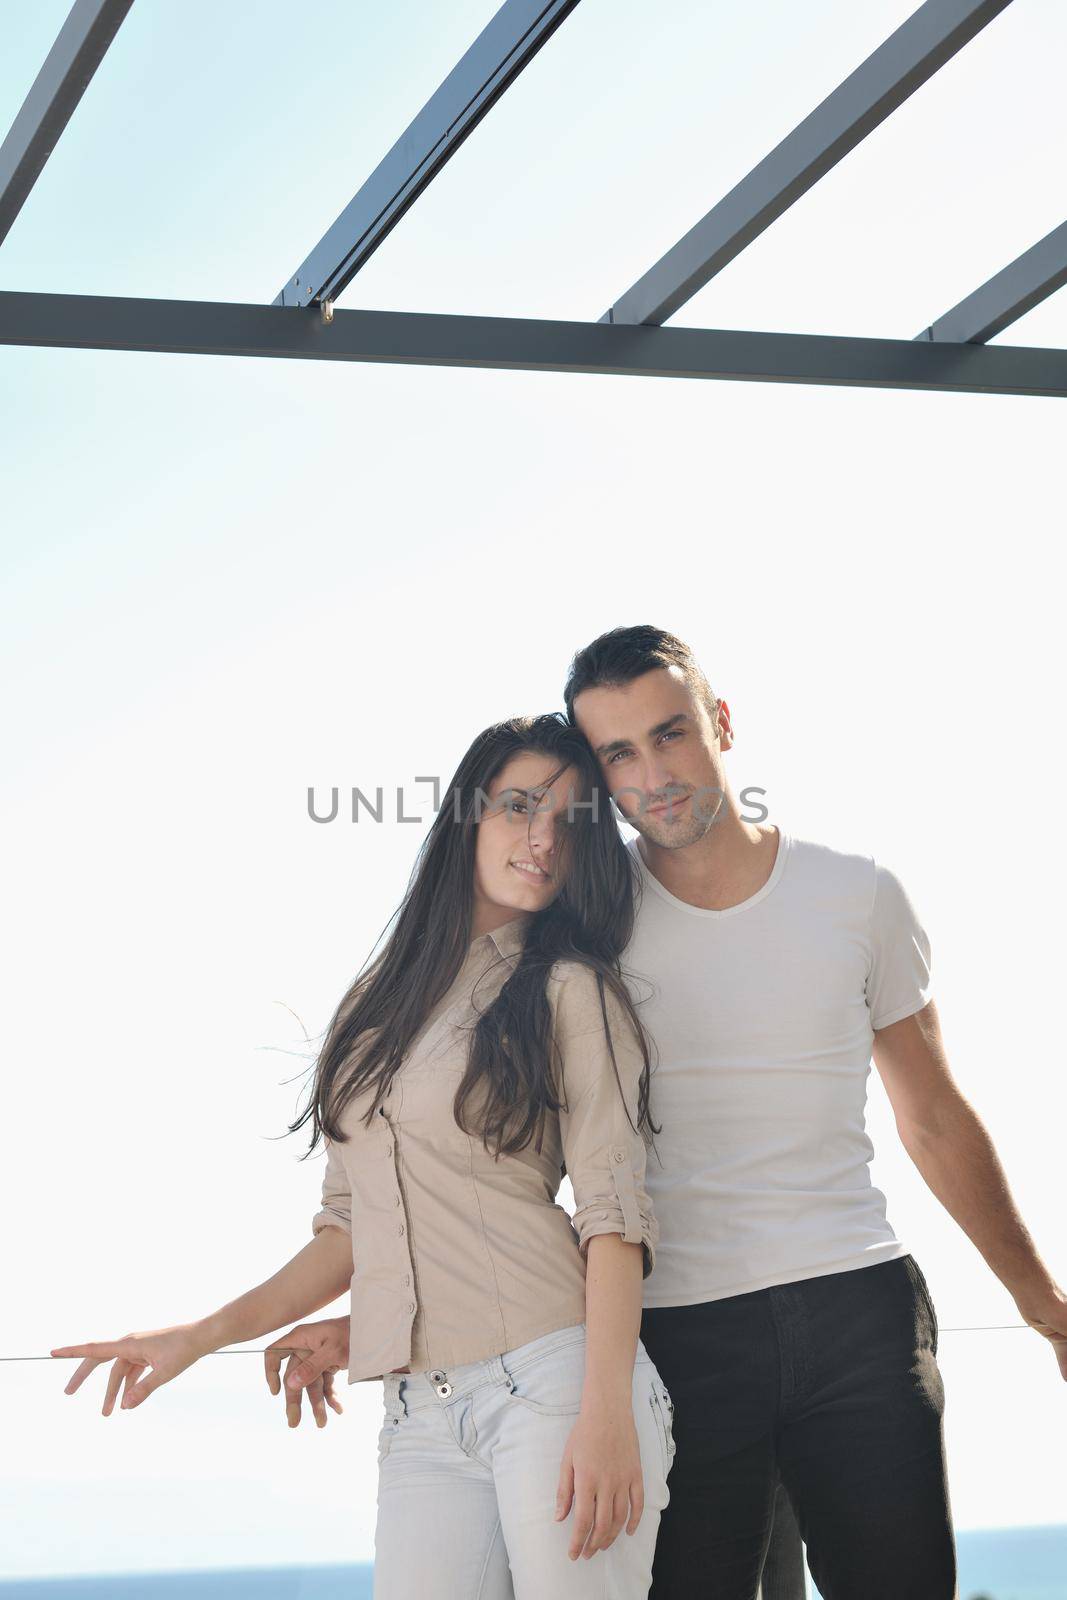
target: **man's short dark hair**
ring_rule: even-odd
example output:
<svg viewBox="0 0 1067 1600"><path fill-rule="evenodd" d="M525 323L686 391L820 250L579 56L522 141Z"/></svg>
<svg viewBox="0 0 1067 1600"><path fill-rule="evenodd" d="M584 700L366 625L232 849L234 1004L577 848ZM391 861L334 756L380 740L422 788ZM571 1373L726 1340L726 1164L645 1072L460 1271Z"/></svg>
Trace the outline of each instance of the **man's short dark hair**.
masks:
<svg viewBox="0 0 1067 1600"><path fill-rule="evenodd" d="M719 704L690 648L675 635L648 624L615 628L599 636L575 655L570 666L564 690L565 707L568 720L574 722L574 700L581 691L593 687L616 687L630 682L652 669L679 666L694 696L703 702L714 723Z"/></svg>

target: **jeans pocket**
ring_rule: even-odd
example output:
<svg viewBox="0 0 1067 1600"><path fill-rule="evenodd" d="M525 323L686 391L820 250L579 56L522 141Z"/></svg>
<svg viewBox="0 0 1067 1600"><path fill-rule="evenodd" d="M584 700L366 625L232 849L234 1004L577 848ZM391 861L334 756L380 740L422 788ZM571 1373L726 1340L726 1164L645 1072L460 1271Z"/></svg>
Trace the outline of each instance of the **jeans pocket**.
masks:
<svg viewBox="0 0 1067 1600"><path fill-rule="evenodd" d="M380 1468L388 1455L399 1426L399 1419L389 1416L379 1432L377 1444L377 1459Z"/></svg>
<svg viewBox="0 0 1067 1600"><path fill-rule="evenodd" d="M909 1268L909 1273L921 1304L925 1310L928 1320L932 1353L937 1356L939 1328L937 1314L927 1281L917 1261L909 1254L906 1258Z"/></svg>
<svg viewBox="0 0 1067 1600"><path fill-rule="evenodd" d="M511 1399L530 1410L545 1416L577 1416L581 1408L584 1373L585 1345L583 1341L570 1343L547 1351L537 1358L512 1366L506 1353L500 1358L505 1371L505 1386Z"/></svg>
<svg viewBox="0 0 1067 1600"><path fill-rule="evenodd" d="M673 1429L673 1402L665 1385L657 1373L651 1373L649 1379L649 1402L657 1423L657 1429L663 1455L663 1468L665 1476L669 1474L676 1450Z"/></svg>

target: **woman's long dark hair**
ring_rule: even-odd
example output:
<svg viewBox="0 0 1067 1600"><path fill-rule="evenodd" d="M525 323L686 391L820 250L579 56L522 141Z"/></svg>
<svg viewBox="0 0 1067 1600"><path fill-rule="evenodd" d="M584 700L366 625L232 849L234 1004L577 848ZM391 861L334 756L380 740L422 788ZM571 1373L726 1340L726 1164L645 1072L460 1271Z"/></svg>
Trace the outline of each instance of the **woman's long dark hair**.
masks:
<svg viewBox="0 0 1067 1600"><path fill-rule="evenodd" d="M411 1045L459 973L471 945L477 828L490 786L510 758L527 751L543 755L556 764L544 788L569 767L577 771L576 802L562 830L561 885L552 903L526 920L524 944L517 965L471 1030L468 1064L452 1105L458 1126L494 1144L496 1156L522 1151L536 1132L540 1151L545 1112L560 1108L552 1088L552 1021L545 979L560 959L582 962L596 973L605 1032L618 1079L605 1002L605 985L617 998L645 1059L639 1085L637 1129L660 1132L649 1116L650 1042L623 979L620 957L632 934L640 876L620 836L595 757L580 732L558 714L507 719L480 733L460 762L420 851L388 942L339 1002L317 1061L310 1103L289 1132L313 1118L312 1153L322 1132L335 1142L347 1142L337 1120L349 1100L371 1087L376 1091L363 1120L370 1123ZM469 1103L475 1095L484 1105L478 1129L466 1125ZM342 1077L357 1045L362 1046L354 1069Z"/></svg>

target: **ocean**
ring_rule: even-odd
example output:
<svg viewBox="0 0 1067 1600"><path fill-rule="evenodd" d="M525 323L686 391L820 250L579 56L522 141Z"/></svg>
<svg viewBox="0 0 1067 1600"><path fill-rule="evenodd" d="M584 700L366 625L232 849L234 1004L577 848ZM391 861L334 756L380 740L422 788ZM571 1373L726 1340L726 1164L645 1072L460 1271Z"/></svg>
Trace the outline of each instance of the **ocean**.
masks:
<svg viewBox="0 0 1067 1600"><path fill-rule="evenodd" d="M186 1596L201 1600L372 1600L372 1565L366 1563L329 1566L213 1569L0 1580L0 1600L185 1600ZM957 1534L960 1577L959 1600L1067 1600L1067 1525L999 1530L962 1531Z"/></svg>
<svg viewBox="0 0 1067 1600"><path fill-rule="evenodd" d="M956 1537L959 1573L958 1600L1067 1600L1067 1525L957 1531ZM813 1600L819 1600L818 1591L812 1586Z"/></svg>

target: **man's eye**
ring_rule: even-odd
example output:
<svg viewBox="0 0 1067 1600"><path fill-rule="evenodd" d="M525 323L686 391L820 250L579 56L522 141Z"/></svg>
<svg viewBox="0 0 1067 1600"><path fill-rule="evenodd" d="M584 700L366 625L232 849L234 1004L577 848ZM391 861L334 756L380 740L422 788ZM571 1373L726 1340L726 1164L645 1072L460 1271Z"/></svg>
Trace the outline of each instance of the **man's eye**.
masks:
<svg viewBox="0 0 1067 1600"><path fill-rule="evenodd" d="M629 754L628 750L614 752L609 759L608 765L614 764L618 758L623 755Z"/></svg>

